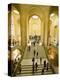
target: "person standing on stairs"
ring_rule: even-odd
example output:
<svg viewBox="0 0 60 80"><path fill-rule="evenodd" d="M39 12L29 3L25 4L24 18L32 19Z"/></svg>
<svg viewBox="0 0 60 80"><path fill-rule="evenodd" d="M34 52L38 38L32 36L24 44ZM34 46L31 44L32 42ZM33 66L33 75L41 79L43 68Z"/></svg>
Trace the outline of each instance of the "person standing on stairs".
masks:
<svg viewBox="0 0 60 80"><path fill-rule="evenodd" d="M42 64L42 57L40 57L40 64Z"/></svg>
<svg viewBox="0 0 60 80"><path fill-rule="evenodd" d="M35 58L33 56L32 61L32 72L34 75L34 66Z"/></svg>
<svg viewBox="0 0 60 80"><path fill-rule="evenodd" d="M37 53L37 58L38 56L38 51Z"/></svg>
<svg viewBox="0 0 60 80"><path fill-rule="evenodd" d="M37 63L38 61L38 51L37 54L36 58L37 56Z"/></svg>
<svg viewBox="0 0 60 80"><path fill-rule="evenodd" d="M44 60L44 69L46 69L46 60Z"/></svg>
<svg viewBox="0 0 60 80"><path fill-rule="evenodd" d="M35 45L35 40L34 42L34 47Z"/></svg>
<svg viewBox="0 0 60 80"><path fill-rule="evenodd" d="M37 73L37 68L38 66L36 61L35 65L36 71Z"/></svg>
<svg viewBox="0 0 60 80"><path fill-rule="evenodd" d="M41 73L43 76L44 72L44 68L42 68L42 71Z"/></svg>

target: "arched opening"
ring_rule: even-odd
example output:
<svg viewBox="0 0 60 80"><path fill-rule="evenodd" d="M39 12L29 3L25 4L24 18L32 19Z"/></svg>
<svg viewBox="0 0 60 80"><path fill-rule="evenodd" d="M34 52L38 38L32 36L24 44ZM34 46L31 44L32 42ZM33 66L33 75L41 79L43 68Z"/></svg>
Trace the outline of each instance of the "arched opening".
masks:
<svg viewBox="0 0 60 80"><path fill-rule="evenodd" d="M41 28L42 24L41 26L41 20L39 16L35 15L31 16L28 22L27 37L27 43L28 45L29 41L31 46L31 43L35 41L38 42L41 40Z"/></svg>
<svg viewBox="0 0 60 80"><path fill-rule="evenodd" d="M50 30L49 41L50 39L49 43L52 45L57 46L58 44L58 15L54 13L51 13L50 16Z"/></svg>
<svg viewBox="0 0 60 80"><path fill-rule="evenodd" d="M58 48L59 42L58 39L59 41L58 35L59 37L58 32L59 34L58 28L59 30L58 25L58 15L55 13L51 13L50 16L50 26L49 39L49 44L48 57L53 65L56 67L58 67Z"/></svg>
<svg viewBox="0 0 60 80"><path fill-rule="evenodd" d="M17 9L13 6L12 5L12 9L8 12L8 17L9 21L8 28L9 32L8 37L8 43L9 47L12 47L10 48L17 46L15 45L19 45L20 47L21 43L21 35L20 22L20 14ZM11 44L10 41L10 39L11 40ZM9 44L10 43L10 46Z"/></svg>
<svg viewBox="0 0 60 80"><path fill-rule="evenodd" d="M21 29L20 29L20 14L19 11L14 6L11 6L12 7L11 10L8 11L8 31L10 32L8 33L8 61L12 61L13 63L16 60L18 62L19 59L21 58L21 53L20 50L18 49L19 46L21 46ZM14 65L12 64L12 66ZM11 64L10 65L11 65ZM14 68L14 67L13 68Z"/></svg>

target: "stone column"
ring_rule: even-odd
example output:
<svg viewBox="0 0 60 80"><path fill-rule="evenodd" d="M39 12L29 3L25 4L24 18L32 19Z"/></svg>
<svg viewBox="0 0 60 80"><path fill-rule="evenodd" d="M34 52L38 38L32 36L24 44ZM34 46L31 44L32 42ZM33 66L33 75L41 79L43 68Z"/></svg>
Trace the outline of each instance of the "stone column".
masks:
<svg viewBox="0 0 60 80"><path fill-rule="evenodd" d="M22 50L24 51L26 47L27 43L27 27L26 23L27 25L26 20L26 13L23 11L21 11L20 14L20 20L21 32L21 42Z"/></svg>
<svg viewBox="0 0 60 80"><path fill-rule="evenodd" d="M41 25L41 40L44 45L44 41L45 35L44 36L45 33L44 24L44 20L42 20Z"/></svg>
<svg viewBox="0 0 60 80"><path fill-rule="evenodd" d="M49 19L48 15L46 15L44 21L44 28L45 26L44 31L44 45L47 46L48 44L48 33L49 25L48 21L49 23Z"/></svg>

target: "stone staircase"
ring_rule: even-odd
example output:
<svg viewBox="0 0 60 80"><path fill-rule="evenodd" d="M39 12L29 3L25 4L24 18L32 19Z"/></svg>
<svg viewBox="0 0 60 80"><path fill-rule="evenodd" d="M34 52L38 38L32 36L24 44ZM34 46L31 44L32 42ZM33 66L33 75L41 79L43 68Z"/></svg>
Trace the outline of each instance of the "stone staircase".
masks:
<svg viewBox="0 0 60 80"><path fill-rule="evenodd" d="M42 65L38 65L37 70L37 72L35 67L34 69L34 75L32 72L32 65L21 65L21 71L20 73L20 69L19 71L20 67L19 66L16 72L16 76L27 76L38 75L42 75L42 73L43 63ZM43 75L48 75L53 74L51 67L49 65L48 70L48 72L45 68L44 73Z"/></svg>
<svg viewBox="0 0 60 80"><path fill-rule="evenodd" d="M20 62L18 62L18 64L16 64L16 68L14 69L13 74L14 76L33 76L33 75L42 75L42 70L44 66L43 64L44 64L44 61L46 61L46 63L49 63L48 59L47 58L45 53L45 51L44 49L43 46L38 46L38 49L35 51L38 52L39 54L38 54L38 58L37 55L35 54L35 57L33 52L34 52L35 47L37 48L37 46L35 46L35 47L31 46L31 49L30 52L27 51L27 49L25 51L22 61L21 61L21 65L20 65ZM49 66L48 66L48 71L45 69L43 75L50 75L50 74L53 74L52 68L51 67L50 64L49 64ZM35 58L34 65L37 61L38 67L37 67L37 71L36 71L36 67L34 66L34 73L33 73L33 67L32 64L33 64L32 59L34 57ZM40 62L40 57L42 58L42 61ZM21 66L21 67L20 67Z"/></svg>

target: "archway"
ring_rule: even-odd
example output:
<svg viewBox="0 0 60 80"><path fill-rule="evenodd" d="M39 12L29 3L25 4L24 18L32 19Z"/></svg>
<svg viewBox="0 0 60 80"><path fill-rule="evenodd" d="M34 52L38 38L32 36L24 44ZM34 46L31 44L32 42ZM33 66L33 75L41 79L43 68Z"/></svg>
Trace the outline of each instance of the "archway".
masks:
<svg viewBox="0 0 60 80"><path fill-rule="evenodd" d="M56 46L57 46L58 42L58 15L54 13L51 13L50 16L50 27L49 40L49 44Z"/></svg>
<svg viewBox="0 0 60 80"><path fill-rule="evenodd" d="M41 27L42 25L40 17L36 15L32 15L29 19L28 21L27 34L27 44L30 42L28 41L33 42L34 40L35 35L37 39L37 40L41 40Z"/></svg>
<svg viewBox="0 0 60 80"><path fill-rule="evenodd" d="M21 47L21 35L20 22L20 14L18 10L17 10L13 5L11 10L9 10L8 17L9 21L8 19L9 22L7 23L9 23L8 26L9 35L8 33L9 43L11 39L11 42L10 47L14 47L16 45L20 45Z"/></svg>

